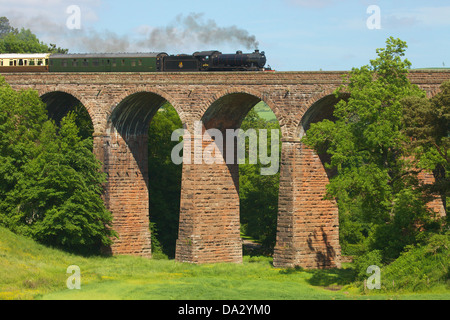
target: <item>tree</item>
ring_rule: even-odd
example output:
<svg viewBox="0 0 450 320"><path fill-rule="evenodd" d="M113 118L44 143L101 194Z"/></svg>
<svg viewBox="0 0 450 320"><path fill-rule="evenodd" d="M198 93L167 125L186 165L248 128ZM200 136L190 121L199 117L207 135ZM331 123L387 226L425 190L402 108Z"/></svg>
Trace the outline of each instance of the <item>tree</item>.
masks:
<svg viewBox="0 0 450 320"><path fill-rule="evenodd" d="M0 53L67 53L69 49L65 49L58 47L54 44L47 45L42 42L40 42L36 35L32 33L30 29L22 28L20 31L10 26L9 21L6 17L0 17Z"/></svg>
<svg viewBox="0 0 450 320"><path fill-rule="evenodd" d="M355 232L360 234L355 237L361 241L362 229L367 236L373 235L371 244L365 243L361 249L368 245L372 249L382 249L386 259L393 258L399 254L405 245L414 243L416 239L417 224L424 225L427 216L424 212L423 200L417 188L417 171L408 155L406 147L410 141L403 131L404 125L402 99L408 97L424 98L425 94L409 81L407 75L411 64L407 59L403 59L407 46L405 42L391 37L386 40L386 48L377 49L378 58L370 61L370 65L352 69L344 83L335 93L337 97L350 93L349 100L342 100L336 104L334 114L335 122L325 120L311 125L303 141L320 153L326 152L330 157L330 162L325 164L327 168L336 170L337 175L331 179L327 189L327 196L337 199L340 212L340 219L355 228L345 236L355 236ZM406 234L411 236L398 239L401 243L393 247L385 236L383 244L379 241L383 237L378 237L387 227L391 228L390 236ZM346 250L346 238L342 249ZM411 202L417 206L411 208Z"/></svg>
<svg viewBox="0 0 450 320"><path fill-rule="evenodd" d="M276 229L278 209L279 173L272 175L261 175L261 169L262 165L258 160L258 164L251 164L247 163L239 165L239 187L241 228L244 234L260 241L265 252L272 252L275 245L276 239ZM268 141L271 141L271 129L280 129L278 123L268 122L261 118L253 108L246 116L242 122L241 129L245 131L249 129L256 129L254 130L264 129L268 129ZM270 143L268 143L268 152L270 152ZM248 146L246 146L247 151L245 155L248 155Z"/></svg>
<svg viewBox="0 0 450 320"><path fill-rule="evenodd" d="M8 19L5 17L0 17L0 39L2 38L11 32L13 32L16 30L10 26L9 19Z"/></svg>
<svg viewBox="0 0 450 320"><path fill-rule="evenodd" d="M431 194L439 195L445 203L450 194L450 179L449 175L450 167L449 155L450 143L449 131L450 125L450 81L446 81L441 86L441 91L431 99L423 97L408 97L402 100L404 108L405 133L411 140L409 145L409 149L416 162L417 168L432 170L435 176L435 183L425 189Z"/></svg>
<svg viewBox="0 0 450 320"><path fill-rule="evenodd" d="M149 168L150 218L152 230L152 247L153 251L161 251L169 257L174 257L175 253L175 249L178 232L180 204L181 184L182 166L174 164L171 159L171 154L172 150L178 143L171 140L172 132L182 127L182 123L175 109L168 102L160 108L160 109L153 118L149 127L149 140L148 144L149 156Z"/></svg>
<svg viewBox="0 0 450 320"><path fill-rule="evenodd" d="M105 174L100 171L100 164L92 153L92 139L81 139L75 121L75 113L70 113L62 120L60 129L47 118L45 106L35 91L29 90L17 92L13 90L5 83L4 79L0 79L0 163L0 223L17 233L28 235L34 239L46 244L80 253L97 252L101 246L109 246L116 233L111 229L112 215L105 207L101 197L103 184L106 180Z"/></svg>

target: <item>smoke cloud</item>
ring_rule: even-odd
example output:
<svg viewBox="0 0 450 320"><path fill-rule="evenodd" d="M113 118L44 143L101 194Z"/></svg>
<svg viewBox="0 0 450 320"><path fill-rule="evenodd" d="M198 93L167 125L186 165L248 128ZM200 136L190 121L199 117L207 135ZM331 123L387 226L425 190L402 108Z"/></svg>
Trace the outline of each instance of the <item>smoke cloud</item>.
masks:
<svg viewBox="0 0 450 320"><path fill-rule="evenodd" d="M222 27L218 26L214 20L209 19L205 21L203 13L192 13L187 16L179 15L176 17L175 22L165 27L153 28L147 35L146 39L139 41L140 45L162 50L168 49L174 46L178 47L183 46L188 46L195 44L199 46L211 45L218 45L229 44L242 46L248 49L257 49L259 44L254 35L250 35L249 32L236 26Z"/></svg>
<svg viewBox="0 0 450 320"><path fill-rule="evenodd" d="M87 31L83 30L77 30L67 34L72 46L82 51L92 53L109 53L124 52L139 49L132 44L127 36L120 36L113 32L109 31L99 32L92 30Z"/></svg>
<svg viewBox="0 0 450 320"><path fill-rule="evenodd" d="M70 53L79 52L90 52L94 53L103 52L112 53L116 52L145 51L165 51L169 53L176 53L181 51L215 49L220 46L227 45L235 47L249 49L257 49L259 44L255 36L245 30L234 25L225 27L219 26L213 19L206 19L203 13L192 13L186 16L181 14L175 17L173 21L166 26L159 27L144 25L134 29L130 34L118 34L109 30L103 31L94 30L95 19L88 18L92 23L87 25L83 23L80 30L70 30L66 25L67 14L55 19L45 12L40 10L32 11L27 15L17 9L5 12L14 27L23 27L30 28L32 32L36 34L40 40L46 43L54 43L59 47L68 48ZM91 11L82 10L83 22L86 15L92 16Z"/></svg>

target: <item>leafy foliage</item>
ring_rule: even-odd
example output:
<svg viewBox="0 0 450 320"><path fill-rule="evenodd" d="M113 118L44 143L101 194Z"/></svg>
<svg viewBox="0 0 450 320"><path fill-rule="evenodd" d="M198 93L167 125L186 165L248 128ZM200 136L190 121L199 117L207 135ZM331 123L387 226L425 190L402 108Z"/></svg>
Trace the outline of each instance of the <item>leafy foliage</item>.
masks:
<svg viewBox="0 0 450 320"><path fill-rule="evenodd" d="M450 81L446 81L441 86L441 91L431 99L420 97L410 97L403 99L404 110L405 132L411 139L409 147L411 153L417 161L416 166L423 169L433 170L436 179L434 184L430 186L426 186L425 191L432 195L439 195L444 202L450 195L450 175L449 177L450 165L449 153L450 147L450 138L449 134L450 122Z"/></svg>
<svg viewBox="0 0 450 320"><path fill-rule="evenodd" d="M25 234L45 244L85 253L95 251L110 244L115 233L110 229L112 216L105 208L101 197L103 184L106 180L105 175L100 172L100 164L92 153L92 139L81 139L75 122L76 117L74 113L69 113L63 120L59 129L47 118L46 109L36 92L30 90L18 92L13 90L1 78L0 83L0 160L2 164L0 168L0 223L18 233Z"/></svg>
<svg viewBox="0 0 450 320"><path fill-rule="evenodd" d="M258 164L250 164L248 163L239 165L239 186L240 202L241 228L244 234L249 236L261 242L266 253L272 252L275 245L278 207L279 173L272 175L260 175L262 165L258 160ZM259 138L258 129L268 129L268 141L271 141L270 129L280 129L278 123L268 122L262 119L253 108L242 121L241 130L255 129ZM268 143L268 153L270 150L270 143Z"/></svg>
<svg viewBox="0 0 450 320"><path fill-rule="evenodd" d="M421 245L407 247L405 251L394 262L383 268L381 274L382 291L399 292L410 292L425 291L440 287L449 290L450 288L450 272L449 268L450 264L450 232L442 234L433 234Z"/></svg>
<svg viewBox="0 0 450 320"><path fill-rule="evenodd" d="M19 30L11 26L10 25L9 20L5 17L0 17L0 53L67 53L69 49L57 48L55 44L47 45L39 41L35 34L34 34L28 29L23 28Z"/></svg>
<svg viewBox="0 0 450 320"><path fill-rule="evenodd" d="M152 239L152 246L153 252L162 252L169 257L174 257L175 253L175 249L178 232L181 186L181 182L182 166L174 164L171 159L171 151L179 142L175 141L171 141L172 132L177 129L182 128L182 124L175 109L167 102L156 114L150 124L149 131L149 175L150 209L150 216Z"/></svg>

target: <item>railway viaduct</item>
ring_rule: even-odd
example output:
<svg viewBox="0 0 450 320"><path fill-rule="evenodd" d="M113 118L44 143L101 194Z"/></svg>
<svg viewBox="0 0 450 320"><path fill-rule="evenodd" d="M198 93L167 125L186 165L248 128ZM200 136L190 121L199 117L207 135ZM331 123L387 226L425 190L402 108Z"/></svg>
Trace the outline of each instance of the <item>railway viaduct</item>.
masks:
<svg viewBox="0 0 450 320"><path fill-rule="evenodd" d="M4 74L6 81L15 89L35 89L48 106L50 116L60 118L68 111L68 107L81 102L89 112L94 128L94 153L103 164L103 170L108 174L108 182L105 186L104 201L114 217L113 226L120 236L111 248L112 254L125 254L151 257L151 241L149 227L149 212L147 136L148 126L154 114L167 100L174 106L185 128L192 132L196 121L203 121L203 130L213 128L221 130L238 128L243 118L256 103L263 101L272 109L280 124L282 141L276 246L274 252L274 266L282 267L326 268L340 266L338 211L335 202L323 199L328 177L320 158L301 143L301 138L311 123L331 116L336 99L332 92L341 84L343 72L239 72L237 73L56 73ZM194 164L183 163L179 229L176 251L176 260L194 263L237 262L242 262L242 246L239 227L238 165L226 164ZM423 70L410 72L410 80L432 96L438 92L440 84L450 78L450 71ZM194 157L193 149L189 155L185 152L184 157Z"/></svg>

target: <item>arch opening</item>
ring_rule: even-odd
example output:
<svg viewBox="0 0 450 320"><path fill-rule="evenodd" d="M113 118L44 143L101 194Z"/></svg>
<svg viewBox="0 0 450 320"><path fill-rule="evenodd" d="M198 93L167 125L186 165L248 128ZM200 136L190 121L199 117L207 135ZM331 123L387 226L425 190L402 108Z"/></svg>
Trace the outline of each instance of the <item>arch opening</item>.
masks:
<svg viewBox="0 0 450 320"><path fill-rule="evenodd" d="M73 112L76 116L75 122L79 130L79 134L82 139L92 138L94 131L94 125L90 114L85 105L77 98L71 94L61 91L54 91L46 93L41 96L41 100L47 105L47 113L50 119L54 120L57 126L60 126L61 121L69 112Z"/></svg>
<svg viewBox="0 0 450 320"><path fill-rule="evenodd" d="M122 239L115 243L113 250L119 253L134 254L151 257L152 251L158 255L164 254L170 257L174 256L174 244L177 235L172 231L177 229L179 214L179 192L181 184L181 166L172 165L166 160L170 160L171 132L167 132L180 125L181 121L175 108L161 95L146 90L128 95L112 110L107 126L105 143L108 148L105 157L106 168L109 179L107 190L108 202L116 219L115 227ZM172 192L166 192L165 187L170 187Z"/></svg>
<svg viewBox="0 0 450 320"><path fill-rule="evenodd" d="M256 95L244 92L236 92L226 94L213 101L202 117L203 148L215 143L220 151L223 164L216 164L215 167L205 166L206 175L211 176L211 187L207 186L205 190L214 189L219 203L223 200L223 205L217 204L225 209L210 213L213 220L224 221L222 226L217 226L208 232L238 238L240 247L240 255L245 254L262 254L271 255L275 244L278 204L279 170L281 144L280 139L280 128L277 118L271 108L266 102ZM216 134L221 134L221 140L215 136L208 140L210 130L216 130ZM264 168L273 168L270 173L262 174ZM262 151L261 143L263 139L266 144L266 150ZM212 227L205 225L205 230ZM272 142L276 140L276 146ZM277 132L272 134L272 130ZM218 140L221 145L217 145ZM276 149L276 154L272 151Z"/></svg>
<svg viewBox="0 0 450 320"><path fill-rule="evenodd" d="M334 115L335 106L339 101L344 100L348 100L349 96L350 95L344 94L338 97L334 94L330 94L320 99L313 104L311 106L306 112L302 118L300 125L300 131L299 135L301 140L306 134L308 129L310 128L311 124L319 122L327 119L334 122L336 119ZM336 175L336 171L331 169L325 168L325 163L329 163L331 159L327 153L320 153L318 155L324 167L329 180Z"/></svg>

